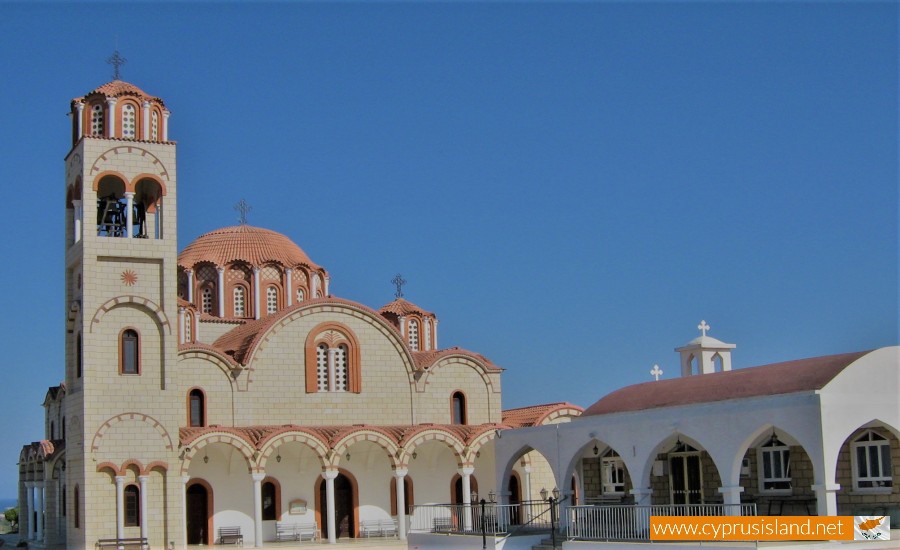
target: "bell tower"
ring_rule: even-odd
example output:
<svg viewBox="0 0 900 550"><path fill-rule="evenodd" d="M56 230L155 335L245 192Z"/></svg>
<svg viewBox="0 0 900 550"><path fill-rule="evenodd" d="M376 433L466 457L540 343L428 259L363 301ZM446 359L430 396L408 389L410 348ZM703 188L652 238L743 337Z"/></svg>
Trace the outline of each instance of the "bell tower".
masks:
<svg viewBox="0 0 900 550"><path fill-rule="evenodd" d="M144 502L181 499L173 484L164 482L171 464L174 476L180 414L168 380L177 355L176 144L169 139L169 112L162 100L123 80L116 79L70 101L72 147L65 159L66 203L65 243L66 357L66 490L62 492L69 514L58 538L71 548L86 548L99 538L150 536L152 547L166 547L168 541L152 539L153 534L180 528L180 519L141 516L137 525L121 519L129 498L139 498ZM97 513L119 518L115 532L98 532ZM128 440L142 442L140 446L120 444Z"/></svg>

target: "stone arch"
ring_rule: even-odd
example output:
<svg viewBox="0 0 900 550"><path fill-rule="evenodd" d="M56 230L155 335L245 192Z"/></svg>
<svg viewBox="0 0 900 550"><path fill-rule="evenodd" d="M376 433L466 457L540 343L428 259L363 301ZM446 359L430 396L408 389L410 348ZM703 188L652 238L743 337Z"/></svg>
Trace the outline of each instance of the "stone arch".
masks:
<svg viewBox="0 0 900 550"><path fill-rule="evenodd" d="M625 455L618 448L602 439L591 434L590 439L573 453L571 458L565 467L563 479L569 479L574 475L578 476L578 471L577 467L583 458L583 453L587 450L597 448L597 453L590 456L600 458L610 450L616 452L622 460L622 463L626 471L627 479L631 479L633 487L634 485L634 479L629 468L628 462L624 459ZM579 476L579 485L583 490L583 479ZM586 496L582 490L581 498Z"/></svg>
<svg viewBox="0 0 900 550"><path fill-rule="evenodd" d="M488 367L483 363L463 354L453 353L442 357L424 371L424 375L416 382L418 392L424 392L429 379L432 374L440 368L452 364L460 364L471 368L476 371L484 383L488 393L496 393L488 373Z"/></svg>
<svg viewBox="0 0 900 550"><path fill-rule="evenodd" d="M192 442L185 450L182 461L181 474L187 477L192 460L197 456L199 451L208 445L216 443L224 443L238 450L245 459L250 473L259 472L261 471L255 459L258 454L257 450L249 443L244 439L237 435L226 432L215 431L204 434Z"/></svg>
<svg viewBox="0 0 900 550"><path fill-rule="evenodd" d="M90 328L90 332L93 332L94 325L100 323L104 315L111 310L117 307L125 305L133 305L148 312L161 328L164 327L167 334L171 335L171 325L165 313L161 307L153 301L143 297L131 295L123 295L110 299L98 308L91 321Z"/></svg>
<svg viewBox="0 0 900 550"><path fill-rule="evenodd" d="M802 447L809 455L808 444L798 439L795 435L783 428L770 423L761 425L747 435L741 442L737 450L726 465L728 469L720 468L720 474L724 486L740 486L740 472L742 460L749 449L767 438L774 432L782 442ZM812 460L814 475L819 480L820 466L816 460Z"/></svg>
<svg viewBox="0 0 900 550"><path fill-rule="evenodd" d="M466 450L463 441L458 438L453 432L439 428L428 428L410 437L409 439L402 442L402 464L407 464L409 458L417 447L428 441L436 441L442 443L451 449L457 459L457 465L461 468L466 462Z"/></svg>
<svg viewBox="0 0 900 550"><path fill-rule="evenodd" d="M240 367L233 362L229 357L214 349L209 347L195 347L187 344L178 351L178 356L179 360L197 358L208 362L219 368L226 377L231 385L233 389L247 389L245 388L238 388L235 375L241 371Z"/></svg>
<svg viewBox="0 0 900 550"><path fill-rule="evenodd" d="M118 466L111 462L101 462L96 467L97 473L108 472L113 478L117 476L122 475L122 470Z"/></svg>
<svg viewBox="0 0 900 550"><path fill-rule="evenodd" d="M126 412L114 416L103 422L96 432L92 440L91 447L91 452L95 452L99 450L99 446L102 439L106 432L114 425L121 422L129 420L135 420L149 424L158 432L165 445L165 449L170 451L174 449L171 437L163 425L157 420L151 416L136 412Z"/></svg>
<svg viewBox="0 0 900 550"><path fill-rule="evenodd" d="M365 441L371 442L378 445L386 451L389 457L392 470L400 467L397 455L398 455L399 447L393 439L387 435L379 431L368 428L362 428L345 435L333 445L331 453L327 460L328 465L336 469L339 465L341 456L346 452L349 447L358 442Z"/></svg>
<svg viewBox="0 0 900 550"><path fill-rule="evenodd" d="M138 165L137 169L148 174L154 174L165 180L169 179L168 170L161 160L149 151L145 149L131 145L113 147L104 152L97 157L90 169L90 174L94 175L102 172L103 165L121 154L131 154L131 160L135 160ZM126 178L122 181L128 181Z"/></svg>
<svg viewBox="0 0 900 550"><path fill-rule="evenodd" d="M314 451L319 461L321 467L324 472L328 464L327 457L329 450L327 444L317 437L311 434L295 429L287 429L272 435L260 444L259 466L261 470L265 471L269 459L283 443L298 442L303 444Z"/></svg>
<svg viewBox="0 0 900 550"><path fill-rule="evenodd" d="M472 439L466 448L466 462L473 463L476 455L481 449L487 443L496 439L499 428L495 427L488 427L483 432Z"/></svg>

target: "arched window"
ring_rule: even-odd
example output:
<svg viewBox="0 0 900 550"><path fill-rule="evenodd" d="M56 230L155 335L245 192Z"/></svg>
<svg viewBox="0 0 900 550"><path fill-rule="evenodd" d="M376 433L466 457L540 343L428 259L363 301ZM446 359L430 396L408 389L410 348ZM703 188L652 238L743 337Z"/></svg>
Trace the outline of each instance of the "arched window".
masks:
<svg viewBox="0 0 900 550"><path fill-rule="evenodd" d="M245 290L243 286L235 286L233 290L233 309L235 317L245 317Z"/></svg>
<svg viewBox="0 0 900 550"><path fill-rule="evenodd" d="M790 448L780 441L773 432L770 440L759 448L759 462L761 466L759 480L761 492L768 492L789 493L791 489Z"/></svg>
<svg viewBox="0 0 900 550"><path fill-rule="evenodd" d="M266 294L267 314L272 314L276 312L278 308L278 289L274 286L269 286L266 290Z"/></svg>
<svg viewBox="0 0 900 550"><path fill-rule="evenodd" d="M466 400L463 393L458 391L453 393L451 398L452 420L452 424L461 425L467 424Z"/></svg>
<svg viewBox="0 0 900 550"><path fill-rule="evenodd" d="M102 136L104 128L104 110L103 105L98 103L93 105L91 109L91 134L95 136Z"/></svg>
<svg viewBox="0 0 900 550"><path fill-rule="evenodd" d="M124 525L127 527L135 527L140 526L140 488L136 485L129 485L124 488Z"/></svg>
<svg viewBox="0 0 900 550"><path fill-rule="evenodd" d="M414 351L419 351L419 325L417 320L411 319L408 324L408 341L410 348Z"/></svg>
<svg viewBox="0 0 900 550"><path fill-rule="evenodd" d="M298 303L303 302L305 298L305 294L304 289L300 288L298 288L296 292L296 298Z"/></svg>
<svg viewBox="0 0 900 550"><path fill-rule="evenodd" d="M159 126L159 119L157 111L153 111L151 115L151 127L150 138L155 141L158 140L158 136L159 134L158 130Z"/></svg>
<svg viewBox="0 0 900 550"><path fill-rule="evenodd" d="M625 488L625 469L624 462L614 450L610 449L601 457L602 493L605 495L620 495L624 494Z"/></svg>
<svg viewBox="0 0 900 550"><path fill-rule="evenodd" d="M201 292L201 309L202 313L211 314L213 313L213 289L209 286L205 286Z"/></svg>
<svg viewBox="0 0 900 550"><path fill-rule="evenodd" d="M191 343L193 340L193 316L189 313L185 313L185 322L184 326L185 334L185 343Z"/></svg>
<svg viewBox="0 0 900 550"><path fill-rule="evenodd" d="M135 107L131 104L125 104L122 109L122 136L127 139L134 139L136 132L136 112Z"/></svg>
<svg viewBox="0 0 900 550"><path fill-rule="evenodd" d="M868 430L851 443L851 458L854 488L865 491L870 490L874 492L881 490L889 491L893 485L890 442L887 438L872 430Z"/></svg>
<svg viewBox="0 0 900 550"><path fill-rule="evenodd" d="M136 330L130 329L126 329L122 331L120 338L120 374L140 374L140 351L139 336Z"/></svg>
<svg viewBox="0 0 900 550"><path fill-rule="evenodd" d="M206 417L205 396L202 390L198 389L194 389L189 392L189 421L188 423L190 427L201 427L206 425Z"/></svg>
<svg viewBox="0 0 900 550"><path fill-rule="evenodd" d="M75 528L80 528L80 512L81 508L80 503L80 493L79 486L76 484L74 488L73 495L73 524Z"/></svg>
<svg viewBox="0 0 900 550"><path fill-rule="evenodd" d="M361 393L359 346L354 334L345 326L338 323L325 323L315 328L310 332L306 342L305 363L306 389L308 393L323 392L346 392Z"/></svg>
<svg viewBox="0 0 900 550"><path fill-rule="evenodd" d="M432 347L432 324L431 319L426 318L424 322L424 347L423 345L425 351L430 351Z"/></svg>
<svg viewBox="0 0 900 550"><path fill-rule="evenodd" d="M83 370L82 335L79 331L77 336L76 343L76 355L75 359L76 363L76 378L81 378Z"/></svg>
<svg viewBox="0 0 900 550"><path fill-rule="evenodd" d="M262 482L261 493L262 521L276 521L279 519L280 499L279 488L276 482L267 479Z"/></svg>

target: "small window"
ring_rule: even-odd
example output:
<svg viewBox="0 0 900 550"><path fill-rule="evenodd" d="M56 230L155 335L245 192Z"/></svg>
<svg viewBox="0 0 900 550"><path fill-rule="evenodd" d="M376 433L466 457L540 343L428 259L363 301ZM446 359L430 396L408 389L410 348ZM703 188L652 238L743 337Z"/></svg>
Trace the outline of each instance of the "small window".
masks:
<svg viewBox="0 0 900 550"><path fill-rule="evenodd" d="M95 136L102 136L104 128L104 109L102 104L93 104L91 111L91 134Z"/></svg>
<svg viewBox="0 0 900 550"><path fill-rule="evenodd" d="M424 347L423 345L425 351L430 351L432 347L432 323L430 319L425 319L424 324Z"/></svg>
<svg viewBox="0 0 900 550"><path fill-rule="evenodd" d="M328 391L329 387L328 364L328 346L321 342L316 349L316 368L317 390L321 392Z"/></svg>
<svg viewBox="0 0 900 550"><path fill-rule="evenodd" d="M185 322L184 326L185 330L185 343L192 343L193 339L193 316L190 314L185 314Z"/></svg>
<svg viewBox="0 0 900 550"><path fill-rule="evenodd" d="M82 336L80 331L77 336L76 343L76 355L75 359L76 363L76 378L81 378L83 370Z"/></svg>
<svg viewBox="0 0 900 550"><path fill-rule="evenodd" d="M455 392L452 396L452 424L461 425L467 424L467 419L465 397L461 392Z"/></svg>
<svg viewBox="0 0 900 550"><path fill-rule="evenodd" d="M124 104L122 111L122 134L125 139L134 139L136 132L136 111L134 106L130 104Z"/></svg>
<svg viewBox="0 0 900 550"><path fill-rule="evenodd" d="M127 329L122 332L121 339L121 374L139 374L139 337L137 332L132 329Z"/></svg>
<svg viewBox="0 0 900 550"><path fill-rule="evenodd" d="M150 136L152 140L156 141L158 138L159 119L157 111L153 111L151 115L151 131Z"/></svg>
<svg viewBox="0 0 900 550"><path fill-rule="evenodd" d="M296 294L297 301L298 303L303 302L305 298L305 294L304 289L300 288L298 288Z"/></svg>
<svg viewBox="0 0 900 550"><path fill-rule="evenodd" d="M625 469L624 462L614 450L611 449L605 453L601 459L602 483L602 493L610 495L620 495L625 493Z"/></svg>
<svg viewBox="0 0 900 550"><path fill-rule="evenodd" d="M269 286L266 291L267 314L272 314L276 312L278 308L278 289L273 286Z"/></svg>
<svg viewBox="0 0 900 550"><path fill-rule="evenodd" d="M240 286L236 286L233 290L233 301L234 317L245 317L245 291L244 287Z"/></svg>
<svg viewBox="0 0 900 550"><path fill-rule="evenodd" d="M203 391L199 389L190 390L189 397L189 427L200 427L205 426L205 397Z"/></svg>
<svg viewBox="0 0 900 550"><path fill-rule="evenodd" d="M124 490L124 525L127 527L135 527L140 526L140 490L138 486L134 485L128 485Z"/></svg>
<svg viewBox="0 0 900 550"><path fill-rule="evenodd" d="M347 391L348 387L348 349L346 345L340 344L334 351L333 357L334 369L334 376L335 382L334 387L335 391Z"/></svg>
<svg viewBox="0 0 900 550"><path fill-rule="evenodd" d="M408 341L410 348L414 351L419 351L419 325L417 320L413 319L408 322Z"/></svg>
<svg viewBox="0 0 900 550"><path fill-rule="evenodd" d="M66 485L62 485L61 490L61 497L60 501L61 505L61 516L66 518L67 512L66 487Z"/></svg>
<svg viewBox="0 0 900 550"><path fill-rule="evenodd" d="M760 447L759 459L760 463L760 492L790 492L792 488L791 482L790 459L790 451L788 446L783 443L773 434L770 440L764 445Z"/></svg>
<svg viewBox="0 0 900 550"><path fill-rule="evenodd" d="M871 490L876 491L880 489L889 490L893 485L890 442L887 438L872 430L868 430L851 443L851 459L853 463L853 472L854 488L862 490Z"/></svg>
<svg viewBox="0 0 900 550"><path fill-rule="evenodd" d="M75 528L80 528L80 513L81 509L80 504L80 493L79 486L75 485L73 493L73 524Z"/></svg>
<svg viewBox="0 0 900 550"><path fill-rule="evenodd" d="M262 521L274 521L278 519L277 489L275 483L267 481L262 484L261 490L262 504Z"/></svg>
<svg viewBox="0 0 900 550"><path fill-rule="evenodd" d="M201 309L202 313L211 314L213 313L213 291L211 287L207 286L202 289L201 296Z"/></svg>

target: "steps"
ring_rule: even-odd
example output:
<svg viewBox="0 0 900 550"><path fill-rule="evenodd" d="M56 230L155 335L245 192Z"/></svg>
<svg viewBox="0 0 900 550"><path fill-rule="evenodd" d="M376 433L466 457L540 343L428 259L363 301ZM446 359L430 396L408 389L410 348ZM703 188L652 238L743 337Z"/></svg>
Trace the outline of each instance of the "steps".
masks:
<svg viewBox="0 0 900 550"><path fill-rule="evenodd" d="M553 546L553 542L551 538L542 539L540 544L532 546L532 550L562 550L563 537L558 536L556 540L556 547Z"/></svg>

